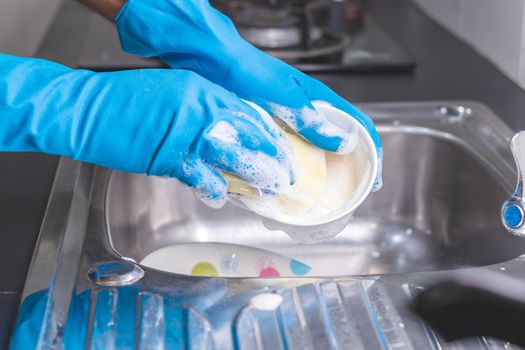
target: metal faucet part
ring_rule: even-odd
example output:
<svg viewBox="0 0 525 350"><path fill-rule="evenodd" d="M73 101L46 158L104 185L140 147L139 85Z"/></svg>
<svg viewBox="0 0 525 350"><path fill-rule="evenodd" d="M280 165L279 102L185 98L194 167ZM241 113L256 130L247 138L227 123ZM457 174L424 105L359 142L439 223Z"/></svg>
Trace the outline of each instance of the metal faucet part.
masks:
<svg viewBox="0 0 525 350"><path fill-rule="evenodd" d="M525 224L524 220L525 214L525 208L523 178L525 171L525 131L521 131L514 136L511 141L511 148L515 161L517 169L518 179L515 191L510 198L506 201L504 203L501 210L501 217L504 227L511 233L520 237L525 237Z"/></svg>

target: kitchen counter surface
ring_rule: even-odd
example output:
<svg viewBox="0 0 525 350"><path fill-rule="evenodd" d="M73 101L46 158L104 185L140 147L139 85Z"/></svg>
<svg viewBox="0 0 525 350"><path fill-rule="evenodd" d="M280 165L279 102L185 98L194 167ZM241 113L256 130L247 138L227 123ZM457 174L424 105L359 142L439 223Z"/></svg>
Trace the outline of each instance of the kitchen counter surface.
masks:
<svg viewBox="0 0 525 350"><path fill-rule="evenodd" d="M347 99L357 102L433 100L475 100L486 104L514 130L525 129L525 92L469 47L428 18L408 0L368 0L370 13L404 48L417 61L417 67L413 73L385 74L326 74L316 75ZM2 231L0 237L0 346L7 344L8 335L15 318L17 306L41 223L58 161L57 157L38 154L22 154L0 153L0 219ZM107 31L106 35L96 35L102 40L115 40L116 34L111 25L101 26L93 24L100 20L74 2L66 1L44 40L38 56L72 66L79 66L86 56L97 49L97 43L91 43L87 34L90 30ZM133 66L133 58L128 65Z"/></svg>

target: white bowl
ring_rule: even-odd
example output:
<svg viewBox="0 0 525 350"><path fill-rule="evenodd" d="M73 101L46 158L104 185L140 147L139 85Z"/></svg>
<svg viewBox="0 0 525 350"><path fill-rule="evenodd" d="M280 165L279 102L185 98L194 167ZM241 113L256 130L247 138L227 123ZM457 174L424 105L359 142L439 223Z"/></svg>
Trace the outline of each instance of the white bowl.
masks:
<svg viewBox="0 0 525 350"><path fill-rule="evenodd" d="M323 101L313 101L312 103L316 110L324 115L329 121L345 130L357 132L359 139L360 146L364 151L369 162L369 166L356 192L349 198L349 202L342 209L325 216L313 219L303 220L282 220L278 221L272 218L262 217L263 222L268 229L275 230L283 230L296 240L306 242L316 242L330 238L341 232L349 221L356 210L363 202L367 197L371 191L377 175L378 167L378 157L374 142L365 127L353 117ZM258 112L267 116L267 112L257 105L250 103Z"/></svg>

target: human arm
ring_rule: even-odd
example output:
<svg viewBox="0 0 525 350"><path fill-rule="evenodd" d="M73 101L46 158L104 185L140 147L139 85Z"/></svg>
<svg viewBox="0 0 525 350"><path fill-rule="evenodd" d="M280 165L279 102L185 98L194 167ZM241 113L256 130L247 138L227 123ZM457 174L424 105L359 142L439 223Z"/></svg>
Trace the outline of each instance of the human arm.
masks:
<svg viewBox="0 0 525 350"><path fill-rule="evenodd" d="M274 123L264 119L252 108L232 93L187 70L158 69L97 73L86 70L75 70L46 60L23 58L0 54L0 151L25 151L55 154L124 171L176 178L193 188L198 196L212 205L221 206L226 199L227 183L222 173L229 172L260 188L275 192L294 181L287 141ZM255 168L246 168L247 160L260 164ZM223 138L220 130L229 132L229 138Z"/></svg>
<svg viewBox="0 0 525 350"><path fill-rule="evenodd" d="M191 70L235 93L242 98L255 102L264 108L273 116L282 120L303 137L313 144L329 151L348 153L352 151L356 135L342 130L330 122L312 106L311 101L322 100L344 111L365 126L375 142L381 165L383 152L380 139L371 119L352 104L338 95L323 83L299 71L286 63L268 55L256 48L241 37L230 19L212 7L207 0L180 1L174 0L127 0L115 19L123 49L128 52L148 57L159 57L171 67ZM381 185L381 172L380 171L374 188L378 189Z"/></svg>
<svg viewBox="0 0 525 350"><path fill-rule="evenodd" d="M85 5L93 10L97 12L108 20L113 21L124 4L126 0L77 0L81 3Z"/></svg>

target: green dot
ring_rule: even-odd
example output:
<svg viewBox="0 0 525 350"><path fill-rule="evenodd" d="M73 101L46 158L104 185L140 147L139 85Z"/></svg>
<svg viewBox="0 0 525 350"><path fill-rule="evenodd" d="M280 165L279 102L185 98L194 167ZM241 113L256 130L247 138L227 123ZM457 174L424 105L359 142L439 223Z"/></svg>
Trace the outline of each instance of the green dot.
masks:
<svg viewBox="0 0 525 350"><path fill-rule="evenodd" d="M191 275L196 276L216 277L219 275L218 271L214 265L210 263L205 261L201 261L194 265L194 266L191 271Z"/></svg>

